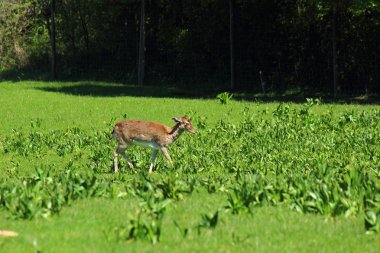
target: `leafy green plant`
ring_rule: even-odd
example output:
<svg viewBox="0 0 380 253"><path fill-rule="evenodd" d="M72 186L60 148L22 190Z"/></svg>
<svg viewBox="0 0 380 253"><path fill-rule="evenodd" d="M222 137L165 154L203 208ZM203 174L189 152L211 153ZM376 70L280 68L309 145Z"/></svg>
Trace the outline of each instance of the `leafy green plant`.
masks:
<svg viewBox="0 0 380 253"><path fill-rule="evenodd" d="M219 94L218 93L217 98L221 104L227 104L232 100L233 96L233 94L228 92L224 92Z"/></svg>
<svg viewBox="0 0 380 253"><path fill-rule="evenodd" d="M364 222L365 229L367 234L371 234L378 233L380 232L380 195L379 193L380 185L377 185L373 184L371 188L373 189L369 190L368 190L365 202L365 207L366 205L364 212L365 217Z"/></svg>
<svg viewBox="0 0 380 253"><path fill-rule="evenodd" d="M215 213L211 214L202 214L201 216L201 220L197 226L196 227L198 234L200 234L202 229L215 229L218 223L219 218L219 214L220 210L217 210Z"/></svg>
<svg viewBox="0 0 380 253"><path fill-rule="evenodd" d="M197 117L196 121L198 131L200 129L205 129L207 125L207 116L199 116L200 117Z"/></svg>
<svg viewBox="0 0 380 253"><path fill-rule="evenodd" d="M168 199L161 201L152 195L149 199L140 203L140 208L136 210L135 215L129 217L127 225L123 225L115 228L114 230L116 234L117 239L122 240L130 241L141 240L147 240L154 244L158 243L160 240L162 225L162 221L166 207L172 202Z"/></svg>
<svg viewBox="0 0 380 253"><path fill-rule="evenodd" d="M69 170L63 173L51 175L52 167L36 167L34 176L27 178L20 178L16 181L10 182L4 182L1 184L0 201L0 206L9 211L14 218L27 219L32 219L36 217L47 217L60 212L63 207L71 204L74 200L82 198L100 196L105 195L107 186L106 184L101 184L94 175L75 173Z"/></svg>
<svg viewBox="0 0 380 253"><path fill-rule="evenodd" d="M147 216L140 210L138 210L135 216L129 217L127 225L118 227L113 230L115 231L117 240L124 240L129 241L142 240L146 239L152 243L152 244L156 244L160 240L161 230L161 217L155 217Z"/></svg>
<svg viewBox="0 0 380 253"><path fill-rule="evenodd" d="M158 189L160 189L162 193L164 198L172 199L177 200L181 200L184 198L183 194L190 194L193 190L193 189L192 185L187 183L185 181L170 177L165 178L156 183Z"/></svg>
<svg viewBox="0 0 380 253"><path fill-rule="evenodd" d="M365 220L364 225L365 223L365 229L367 234L379 233L380 231L380 222L379 218L380 216L380 212L374 210L369 209L365 210Z"/></svg>
<svg viewBox="0 0 380 253"><path fill-rule="evenodd" d="M184 228L180 226L177 222L178 221L173 220L175 221L173 221L175 226L177 230L181 235L184 239L185 238L188 236L190 229L186 227Z"/></svg>

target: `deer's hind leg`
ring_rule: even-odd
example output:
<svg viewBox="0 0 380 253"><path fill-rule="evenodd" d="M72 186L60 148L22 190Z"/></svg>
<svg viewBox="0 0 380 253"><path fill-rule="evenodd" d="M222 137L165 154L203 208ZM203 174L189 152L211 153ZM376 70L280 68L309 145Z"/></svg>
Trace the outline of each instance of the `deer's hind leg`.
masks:
<svg viewBox="0 0 380 253"><path fill-rule="evenodd" d="M151 163L149 169L149 173L152 173L154 168L154 162L156 158L158 152L159 151L155 149L152 154L151 159Z"/></svg>

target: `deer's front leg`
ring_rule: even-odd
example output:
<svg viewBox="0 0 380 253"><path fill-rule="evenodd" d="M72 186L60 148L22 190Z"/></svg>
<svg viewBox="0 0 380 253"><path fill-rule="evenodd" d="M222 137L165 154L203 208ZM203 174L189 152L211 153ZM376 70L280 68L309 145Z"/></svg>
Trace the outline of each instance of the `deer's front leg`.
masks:
<svg viewBox="0 0 380 253"><path fill-rule="evenodd" d="M126 161L130 168L133 168L133 164L131 160L128 157L125 152L128 146L120 146L115 150L114 155L114 171L115 173L118 172L118 158L120 154L124 157Z"/></svg>
<svg viewBox="0 0 380 253"><path fill-rule="evenodd" d="M170 164L172 167L173 165L173 163L170 156L168 152L168 149L166 147L162 147L161 150L163 154Z"/></svg>
<svg viewBox="0 0 380 253"><path fill-rule="evenodd" d="M118 158L119 154L116 149L114 152L114 172L117 173L118 171Z"/></svg>

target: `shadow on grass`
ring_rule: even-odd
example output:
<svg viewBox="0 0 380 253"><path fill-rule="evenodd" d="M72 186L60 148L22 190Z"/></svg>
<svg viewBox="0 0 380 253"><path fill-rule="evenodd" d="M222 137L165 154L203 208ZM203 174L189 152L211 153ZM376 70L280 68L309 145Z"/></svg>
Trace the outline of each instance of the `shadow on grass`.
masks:
<svg viewBox="0 0 380 253"><path fill-rule="evenodd" d="M269 94L265 95L258 93L239 93L234 96L239 100L254 101L268 103L276 102L283 103L292 103L301 104L306 103L308 98L316 99L320 99L323 104L344 104L367 105L380 105L380 97L376 94L355 96L351 95L342 95L338 98L334 98L329 92L324 92L308 89L301 90L296 88L297 89L290 89L283 93L279 93L273 92Z"/></svg>
<svg viewBox="0 0 380 253"><path fill-rule="evenodd" d="M63 79L55 84L47 86L43 85L36 88L43 91L60 93L78 96L107 97L129 96L138 97L177 98L202 99L215 99L218 94L228 90L228 84L213 84L209 83L201 84L173 84L172 86L158 85L148 85L140 86L127 84L119 78L111 78L109 77L105 79L82 81L78 78L68 79ZM342 96L337 99L333 98L329 92L323 92L308 88L302 89L298 88L290 89L282 93L276 92L272 92L265 96L259 93L260 88L259 84L252 85L250 89L240 90L235 90L233 100L253 102L261 102L268 103L275 102L294 103L301 104L306 102L306 98L321 98L322 102L328 104L347 104L370 105L380 105L380 96L377 94L366 96ZM38 72L34 71L27 72L21 71L15 72L0 72L0 81L8 81L17 83L23 80L29 80L45 82L50 81L46 71L42 71Z"/></svg>
<svg viewBox="0 0 380 253"><path fill-rule="evenodd" d="M218 94L226 90L226 87L219 87L210 85L186 87L181 86L177 87L171 86L143 86L119 84L119 85L106 83L80 82L79 84L42 87L37 87L37 89L49 92L55 92L78 96L107 97L117 97L121 96L144 97L169 98L207 99L215 99ZM371 96L343 97L336 99L326 93L306 91L300 91L281 94L274 93L266 96L256 93L244 91L241 92L235 91L233 99L238 101L259 102L270 103L275 102L294 103L301 104L306 102L306 98L320 98L324 104L343 104L376 105L380 104L380 98L377 96Z"/></svg>
<svg viewBox="0 0 380 253"><path fill-rule="evenodd" d="M37 89L49 92L57 92L71 95L80 96L105 97L131 96L134 97L154 97L165 98L169 97L176 98L215 98L219 91L213 88L193 88L171 87L146 86L128 85L99 84L98 84L90 83L82 83L73 85L52 87L54 86L44 87L38 87Z"/></svg>

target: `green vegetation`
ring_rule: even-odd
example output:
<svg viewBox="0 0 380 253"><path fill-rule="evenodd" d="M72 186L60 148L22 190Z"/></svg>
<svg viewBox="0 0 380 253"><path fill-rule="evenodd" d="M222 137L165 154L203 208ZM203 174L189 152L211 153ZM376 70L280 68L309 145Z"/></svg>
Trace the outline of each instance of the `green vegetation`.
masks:
<svg viewBox="0 0 380 253"><path fill-rule="evenodd" d="M234 95L227 92L224 92L219 94L218 93L217 97L222 104L228 104L231 100L233 96Z"/></svg>
<svg viewBox="0 0 380 253"><path fill-rule="evenodd" d="M230 85L233 79L237 89L261 91L264 86L266 92L282 92L294 87L333 94L334 86L338 96L380 95L380 49L379 45L380 29L380 0L264 0L183 0L179 1L101 0L0 0L0 69L7 78L19 79L53 78L51 62L55 58L56 80L88 79L138 83L139 70L139 48L145 42L145 84L165 84L169 82L184 85L217 83L220 87ZM145 39L140 38L141 22L145 24ZM141 21L141 10L144 3L145 21ZM231 59L235 74L231 76ZM234 32L230 38L231 26ZM334 78L334 64L336 69Z"/></svg>
<svg viewBox="0 0 380 253"><path fill-rule="evenodd" d="M18 238L0 238L0 252L88 252L159 251L164 252L215 251L238 252L376 252L380 246L379 233L380 220L380 109L376 106L341 105L325 104L320 99L308 99L301 104L236 101L227 92L224 97L228 103L221 103L221 98L200 99L168 98L164 95L174 91L169 88L145 97L133 86L109 84L109 93L96 92L96 87L101 88L105 83L76 83L4 82L0 84L1 115L3 120L0 131L0 228L19 232ZM139 147L133 147L127 151L137 167L131 171L122 160L122 173L110 173L113 160L112 152L117 143L109 137L114 123L124 118L152 120L170 124L170 117L186 114L192 119L197 135L184 135L170 148L175 167L168 166L162 156L158 157L157 172L148 175L150 152Z"/></svg>

